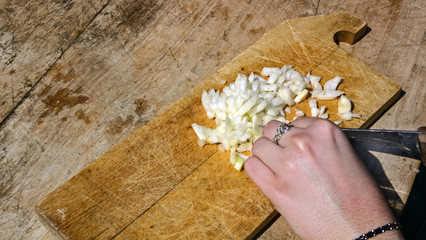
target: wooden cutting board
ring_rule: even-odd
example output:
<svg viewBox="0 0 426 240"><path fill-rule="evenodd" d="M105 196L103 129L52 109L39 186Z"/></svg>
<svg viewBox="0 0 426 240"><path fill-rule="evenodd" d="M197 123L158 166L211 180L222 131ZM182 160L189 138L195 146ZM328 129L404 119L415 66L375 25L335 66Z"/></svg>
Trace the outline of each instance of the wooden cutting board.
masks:
<svg viewBox="0 0 426 240"><path fill-rule="evenodd" d="M174 239L178 238L193 239L205 238L222 239L226 238L239 239L252 237L276 215L274 208L243 171L238 173L229 163L229 153L218 151L217 146L211 145L199 147L196 136L191 127L192 123L214 127L214 121L207 119L200 101L202 90L223 89L222 81L233 82L238 73L260 72L263 67L281 67L285 65L294 65L296 70L304 74L309 73L322 76L325 81L337 75L345 79L340 87L354 103L354 112L362 114L364 120L343 121L342 127L365 128L398 98L400 87L339 47L334 41L354 43L365 33L367 26L364 21L348 13L340 13L326 16L316 16L290 20L283 22L197 87L147 124L139 129L50 194L35 207L40 219L63 238L72 239ZM336 120L337 101L320 101L319 105L326 105L332 120ZM307 111L306 102L296 108Z"/></svg>

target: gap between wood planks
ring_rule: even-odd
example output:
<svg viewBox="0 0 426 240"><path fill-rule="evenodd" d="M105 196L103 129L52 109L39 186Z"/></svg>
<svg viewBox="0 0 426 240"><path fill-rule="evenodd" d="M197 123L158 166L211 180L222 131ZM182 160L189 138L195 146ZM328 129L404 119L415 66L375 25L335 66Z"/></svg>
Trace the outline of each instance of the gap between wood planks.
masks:
<svg viewBox="0 0 426 240"><path fill-rule="evenodd" d="M39 83L46 75L58 61L62 58L64 54L75 42L80 36L91 24L102 11L108 6L111 1L112 0L109 0L105 5L101 7L101 8L93 17L83 29L77 35L70 43L65 49L65 50L61 48L61 53L60 55L41 76L34 84L25 94L6 116L0 123L0 129L2 128L13 115L18 107L31 95L31 93L36 87Z"/></svg>
<svg viewBox="0 0 426 240"><path fill-rule="evenodd" d="M315 17L317 15L320 3L320 0L318 0L318 2L314 13Z"/></svg>

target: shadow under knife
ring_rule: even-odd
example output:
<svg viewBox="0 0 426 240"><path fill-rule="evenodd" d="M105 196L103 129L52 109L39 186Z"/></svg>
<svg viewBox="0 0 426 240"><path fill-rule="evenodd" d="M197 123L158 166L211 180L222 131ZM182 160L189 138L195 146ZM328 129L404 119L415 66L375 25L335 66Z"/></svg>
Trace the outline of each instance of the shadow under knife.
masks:
<svg viewBox="0 0 426 240"><path fill-rule="evenodd" d="M358 154L361 159L380 187L382 191L389 203L395 215L398 220L400 218L404 207L404 203L396 191L386 174L379 159L371 152L379 152L398 156L406 158L411 158L421 160L421 155L416 151L407 150L391 147L393 146L386 146L369 142L363 142L351 139L350 141L353 147ZM358 141L355 144L354 141Z"/></svg>

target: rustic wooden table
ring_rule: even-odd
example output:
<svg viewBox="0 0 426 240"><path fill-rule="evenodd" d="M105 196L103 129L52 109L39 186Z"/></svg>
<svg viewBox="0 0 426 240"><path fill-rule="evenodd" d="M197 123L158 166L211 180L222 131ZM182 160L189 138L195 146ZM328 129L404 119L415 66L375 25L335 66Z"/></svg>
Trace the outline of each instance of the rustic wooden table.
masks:
<svg viewBox="0 0 426 240"><path fill-rule="evenodd" d="M52 239L56 238L39 221L34 211L35 204L108 150L201 82L279 23L287 19L346 11L355 14L367 22L372 31L354 46L342 44L343 48L400 85L405 94L371 127L380 128L413 130L426 123L425 104L425 40L426 2L418 0L378 1L297 0L293 1L114 1L10 1L0 0L0 230L2 239ZM386 193L388 184L393 187L386 196L397 213L405 204L418 168L418 163L407 158L385 156L380 153L373 153L378 159L389 183L379 182ZM297 238L281 217L259 237L263 239Z"/></svg>

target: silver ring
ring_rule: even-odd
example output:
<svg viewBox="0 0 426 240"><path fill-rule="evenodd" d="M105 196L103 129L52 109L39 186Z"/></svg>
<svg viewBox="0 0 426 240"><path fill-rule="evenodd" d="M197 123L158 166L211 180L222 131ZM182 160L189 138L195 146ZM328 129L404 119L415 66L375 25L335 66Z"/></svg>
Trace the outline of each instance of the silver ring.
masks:
<svg viewBox="0 0 426 240"><path fill-rule="evenodd" d="M277 130L275 135L273 139L274 143L277 143L275 144L279 145L278 141L281 139L282 135L291 129L291 127L295 127L293 125L285 123L283 123L283 124L277 127Z"/></svg>

